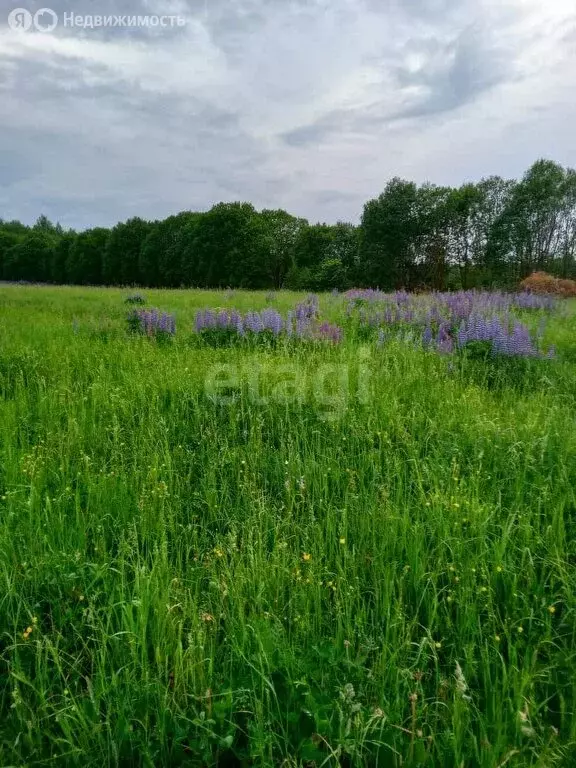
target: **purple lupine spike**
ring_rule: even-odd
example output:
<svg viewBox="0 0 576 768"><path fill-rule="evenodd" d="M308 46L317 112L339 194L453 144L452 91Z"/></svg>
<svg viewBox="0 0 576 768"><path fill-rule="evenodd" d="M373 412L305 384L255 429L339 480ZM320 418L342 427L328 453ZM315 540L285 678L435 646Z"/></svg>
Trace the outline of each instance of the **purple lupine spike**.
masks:
<svg viewBox="0 0 576 768"><path fill-rule="evenodd" d="M264 309L261 314L262 323L265 330L270 330L273 334L277 336L282 332L284 323L281 314L274 309Z"/></svg>
<svg viewBox="0 0 576 768"><path fill-rule="evenodd" d="M161 313L157 310L134 310L129 314L128 318L131 328L149 336L168 335L174 335L176 329L174 316L168 313Z"/></svg>
<svg viewBox="0 0 576 768"><path fill-rule="evenodd" d="M244 324L247 330L253 333L260 333L264 328L260 315L256 312L250 312L246 314L244 320Z"/></svg>
<svg viewBox="0 0 576 768"><path fill-rule="evenodd" d="M332 342L334 344L340 343L343 336L343 330L338 326L327 322L320 325L315 333L315 337L320 340L324 340Z"/></svg>

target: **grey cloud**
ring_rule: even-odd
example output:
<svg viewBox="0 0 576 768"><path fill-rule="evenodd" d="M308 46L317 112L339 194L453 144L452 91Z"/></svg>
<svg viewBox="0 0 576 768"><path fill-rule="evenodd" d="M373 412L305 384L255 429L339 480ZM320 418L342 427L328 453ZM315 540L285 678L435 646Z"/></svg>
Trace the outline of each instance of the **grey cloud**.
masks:
<svg viewBox="0 0 576 768"><path fill-rule="evenodd" d="M331 133L334 131L336 126L327 121L322 121L324 122L303 126L292 130L282 134L281 137L286 144L292 147L299 147L313 145L317 145Z"/></svg>
<svg viewBox="0 0 576 768"><path fill-rule="evenodd" d="M9 97L4 103L12 124L3 126L4 141L12 150L4 159L8 177L20 179L17 187L5 182L0 191L2 217L20 217L22 202L69 225L113 224L115 220L137 214L151 218L172 213L176 207L202 208L223 198L266 196L266 176L259 176L254 169L266 164L266 155L254 139L243 132L236 114L192 96L184 99L176 94L149 94L125 83L82 89L78 83L71 89L35 71L43 65L26 61L20 69L13 89L18 95L18 108L13 108ZM35 162L21 163L21 157L35 158ZM57 102L58 111L49 108Z"/></svg>
<svg viewBox="0 0 576 768"><path fill-rule="evenodd" d="M440 47L435 41L429 41L422 46L421 52L424 57L424 63L415 73L399 66L397 70L397 79L401 86L420 86L427 91L426 95L393 115L394 119L422 117L439 114L454 110L475 100L479 95L510 77L509 66L502 52L490 44L490 40L484 39L478 30L470 29L463 32L456 41L444 47Z"/></svg>
<svg viewBox="0 0 576 768"><path fill-rule="evenodd" d="M364 200L376 194L393 174L448 183L492 171L504 174L543 154L556 137L561 160L573 165L576 159L568 126L573 124L573 41L565 38L570 26L558 24L558 38L546 43L554 54L564 51L567 75L550 70L540 47L536 64L528 58L541 15L549 12L514 0L503 0L504 16L485 0L98 0L21 0L31 11L48 4L60 14L122 15L175 12L192 20L186 27L164 31L117 27L98 30L56 29L52 40L37 34L20 46L0 20L0 217L32 221L42 212L73 227L109 224L136 214L154 219L185 209L204 209L221 200L249 200L259 207L283 207L314 220L358 219ZM521 80L526 57L540 79L533 88ZM524 122L521 154L511 140L510 125ZM493 89L505 82L509 102L501 103ZM543 125L553 136L545 142Z"/></svg>

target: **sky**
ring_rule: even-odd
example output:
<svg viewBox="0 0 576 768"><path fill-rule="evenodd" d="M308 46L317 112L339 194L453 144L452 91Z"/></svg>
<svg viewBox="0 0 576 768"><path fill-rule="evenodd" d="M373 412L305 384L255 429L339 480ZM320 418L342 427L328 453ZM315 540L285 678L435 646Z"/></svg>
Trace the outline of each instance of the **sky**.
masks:
<svg viewBox="0 0 576 768"><path fill-rule="evenodd" d="M157 220L183 210L206 210L219 201L247 200L260 208L282 208L313 221L359 221L365 201L381 193L390 177L399 176L422 183L458 185L495 174L517 179L540 156L576 167L576 2L570 0L197 0L0 0L0 218L31 223L41 214L76 229L111 225L134 216ZM185 22L181 26L88 28L64 26L63 17L73 15L176 15ZM16 5L33 13L48 5L59 18L52 32L10 28L7 18Z"/></svg>

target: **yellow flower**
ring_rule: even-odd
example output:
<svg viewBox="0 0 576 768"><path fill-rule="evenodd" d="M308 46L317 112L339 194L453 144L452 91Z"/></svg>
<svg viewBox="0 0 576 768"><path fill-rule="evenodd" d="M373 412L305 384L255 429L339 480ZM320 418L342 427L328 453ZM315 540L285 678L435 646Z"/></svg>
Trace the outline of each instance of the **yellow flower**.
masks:
<svg viewBox="0 0 576 768"><path fill-rule="evenodd" d="M339 542L342 546L343 545L346 543L346 539L343 537L342 536L339 540Z"/></svg>
<svg viewBox="0 0 576 768"><path fill-rule="evenodd" d="M499 573L501 573L503 570L502 566L498 565L496 568L496 572Z"/></svg>
<svg viewBox="0 0 576 768"><path fill-rule="evenodd" d="M436 642L435 644L435 648L438 649L440 649L442 647L442 643L440 642Z"/></svg>
<svg viewBox="0 0 576 768"><path fill-rule="evenodd" d="M552 605L548 607L548 611L550 614L554 614L556 611L556 609L554 605Z"/></svg>
<svg viewBox="0 0 576 768"><path fill-rule="evenodd" d="M500 638L501 639L499 635L495 635L495 638L494 638L496 642L500 642Z"/></svg>
<svg viewBox="0 0 576 768"><path fill-rule="evenodd" d="M305 552L305 553L302 554L302 560L305 562L307 562L311 560L311 554Z"/></svg>
<svg viewBox="0 0 576 768"><path fill-rule="evenodd" d="M522 633L524 631L522 626L518 626L517 628L517 632L520 633Z"/></svg>

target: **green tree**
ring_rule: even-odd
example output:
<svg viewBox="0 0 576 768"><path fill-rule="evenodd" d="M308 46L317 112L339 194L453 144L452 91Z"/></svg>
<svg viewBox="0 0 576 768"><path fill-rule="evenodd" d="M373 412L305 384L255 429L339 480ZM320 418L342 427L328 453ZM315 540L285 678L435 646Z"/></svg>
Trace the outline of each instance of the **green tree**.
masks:
<svg viewBox="0 0 576 768"><path fill-rule="evenodd" d="M78 233L70 245L66 262L66 269L68 281L73 284L98 285L103 283L103 258L110 234L110 230L103 228L95 228Z"/></svg>
<svg viewBox="0 0 576 768"><path fill-rule="evenodd" d="M361 222L360 243L360 269L364 277L363 282L369 285L377 286L384 290L390 290L409 285L413 277L420 229L418 197L418 191L415 184L395 177L387 185L383 193L376 199L370 200L365 204Z"/></svg>
<svg viewBox="0 0 576 768"><path fill-rule="evenodd" d="M76 239L76 233L72 232L64 232L58 239L52 252L49 268L49 281L56 284L65 284L69 282L73 282L69 277L67 273L70 250Z"/></svg>
<svg viewBox="0 0 576 768"><path fill-rule="evenodd" d="M566 172L562 193L562 207L560 219L560 232L559 251L560 265L559 274L565 278L572 278L576 277L576 265L575 261L576 253L576 170L568 168Z"/></svg>
<svg viewBox="0 0 576 768"><path fill-rule="evenodd" d="M205 214L196 212L186 212L179 215L173 223L171 238L172 243L168 250L163 253L160 263L161 273L165 275L171 285L197 286L201 287L205 285L204 277L201 273L200 266L199 247L197 243L198 230L202 219Z"/></svg>
<svg viewBox="0 0 576 768"><path fill-rule="evenodd" d="M283 210L269 210L265 209L259 214L262 222L265 241L265 252L266 260L264 266L266 278L270 285L277 289L281 288L289 272L294 266L296 262L296 248L300 234L308 224L306 220L294 217Z"/></svg>
<svg viewBox="0 0 576 768"><path fill-rule="evenodd" d="M503 212L494 225L494 235L500 261L507 263L505 271L509 282L514 284L535 270L547 270L559 249L561 232L560 223L562 211L566 173L560 165L546 160L538 160L526 173L521 181L514 186Z"/></svg>
<svg viewBox="0 0 576 768"><path fill-rule="evenodd" d="M5 223L0 220L0 279L10 279L7 270L7 266L8 252L24 238L28 232L27 228L21 225L22 229L17 228L8 223Z"/></svg>
<svg viewBox="0 0 576 768"><path fill-rule="evenodd" d="M220 203L199 218L196 227L193 245L198 266L198 284L210 287L226 287L263 288L272 287L266 268L266 239L265 230L261 220L251 203Z"/></svg>
<svg viewBox="0 0 576 768"><path fill-rule="evenodd" d="M144 242L151 229L151 224L138 217L134 217L125 222L117 224L110 232L104 253L103 268L103 279L108 284L133 285L142 283L140 272L140 252Z"/></svg>
<svg viewBox="0 0 576 768"><path fill-rule="evenodd" d="M7 280L20 280L32 282L47 282L49 275L49 268L52 258L52 254L55 244L55 238L50 234L31 229L28 234L22 238L5 253L4 274Z"/></svg>

